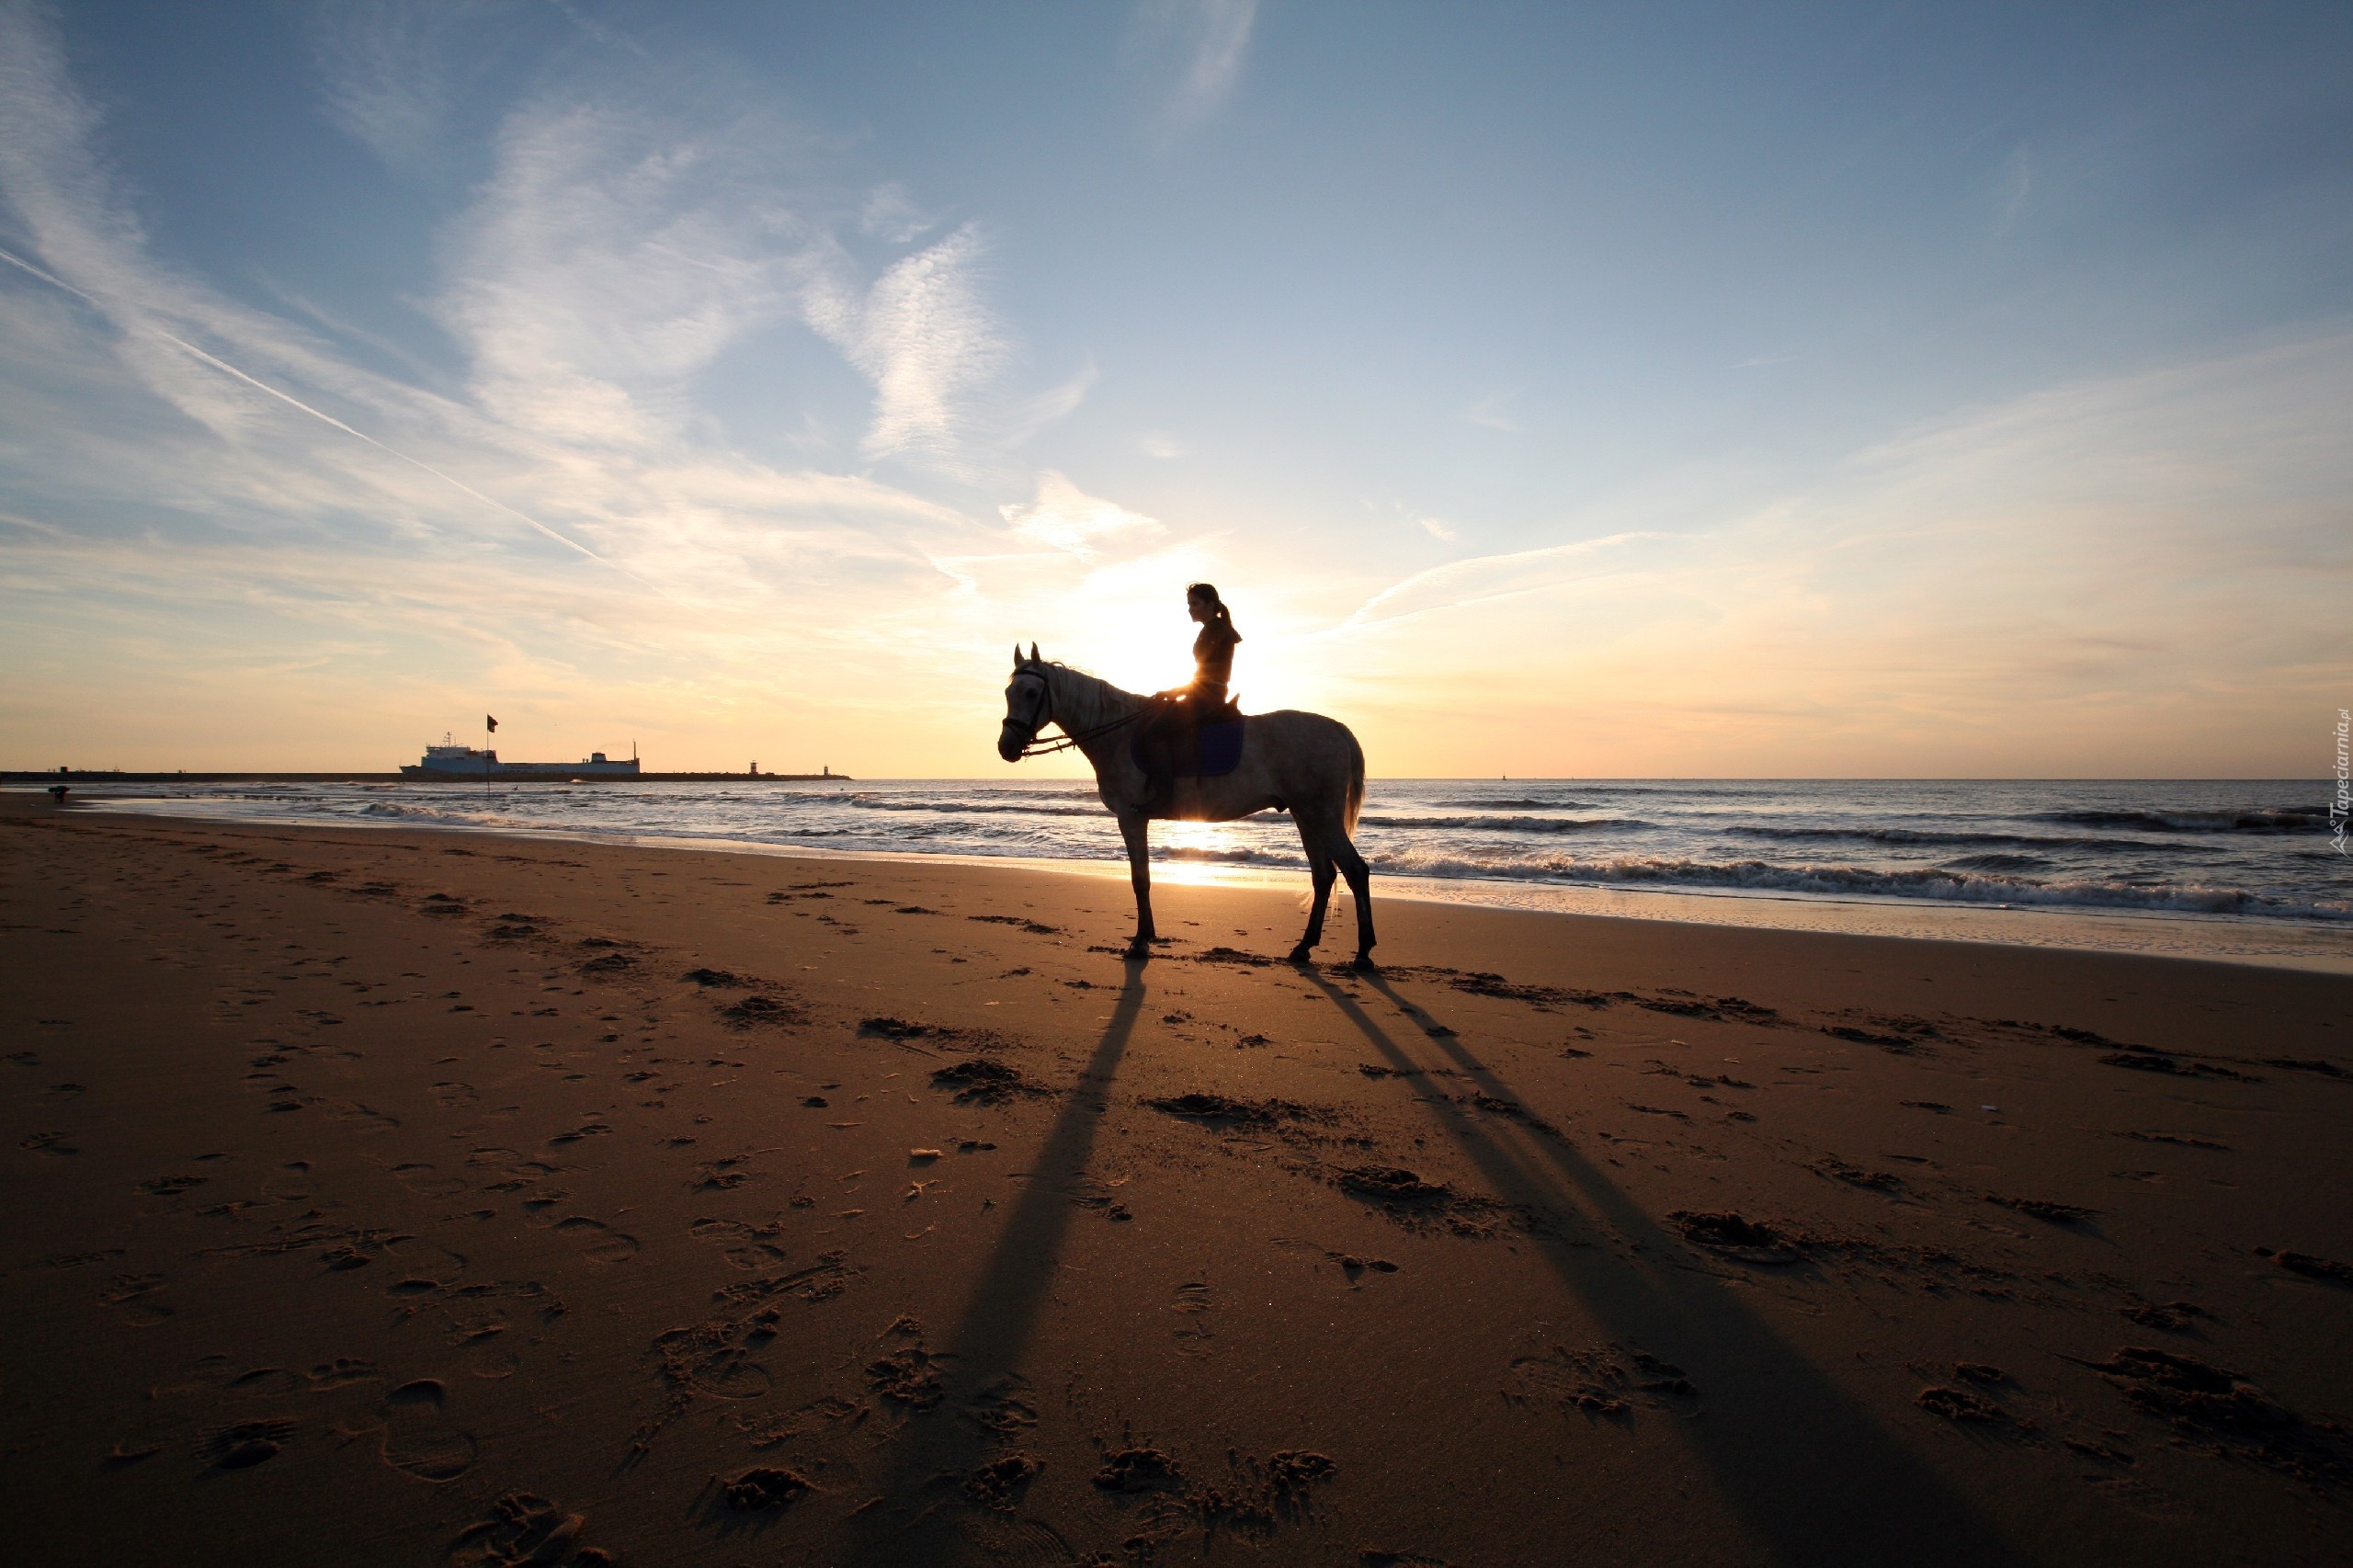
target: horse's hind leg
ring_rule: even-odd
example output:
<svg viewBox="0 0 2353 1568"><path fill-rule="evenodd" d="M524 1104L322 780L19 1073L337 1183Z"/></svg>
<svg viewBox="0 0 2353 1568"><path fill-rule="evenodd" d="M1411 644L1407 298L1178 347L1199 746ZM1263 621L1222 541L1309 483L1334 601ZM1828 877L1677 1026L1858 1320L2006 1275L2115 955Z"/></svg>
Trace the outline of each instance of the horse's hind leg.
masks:
<svg viewBox="0 0 2353 1568"><path fill-rule="evenodd" d="M1332 861L1332 841L1340 836L1322 812L1302 812L1291 809L1291 825L1299 828L1299 847L1308 852L1308 879L1315 887L1315 903L1308 911L1308 931L1291 951L1291 963L1305 963L1323 937L1324 911L1332 905L1332 878L1336 878Z"/></svg>
<svg viewBox="0 0 2353 1568"><path fill-rule="evenodd" d="M1346 836L1340 836L1331 854L1347 882L1356 905L1358 933L1358 949L1351 966L1361 971L1374 968L1371 953L1376 938L1370 904L1369 869L1361 856Z"/></svg>
<svg viewBox="0 0 2353 1568"><path fill-rule="evenodd" d="M1304 934L1289 956L1292 962L1308 962L1311 959L1313 950L1321 939L1327 905L1335 881L1335 867L1330 856L1311 852L1311 875L1313 886L1313 904Z"/></svg>

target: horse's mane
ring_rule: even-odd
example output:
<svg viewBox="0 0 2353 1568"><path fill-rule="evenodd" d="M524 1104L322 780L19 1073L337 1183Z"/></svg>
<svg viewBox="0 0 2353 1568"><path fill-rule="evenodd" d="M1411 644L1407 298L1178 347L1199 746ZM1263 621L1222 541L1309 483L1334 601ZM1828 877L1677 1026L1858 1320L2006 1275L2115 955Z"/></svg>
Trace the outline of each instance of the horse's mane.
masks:
<svg viewBox="0 0 2353 1568"><path fill-rule="evenodd" d="M1110 692L1131 696L1138 694L1128 693L1107 679L1086 668L1065 661L1039 658L1024 661L1024 668L1051 668L1092 681Z"/></svg>
<svg viewBox="0 0 2353 1568"><path fill-rule="evenodd" d="M1092 700L1100 707L1110 708L1115 711L1121 703L1143 704L1147 699L1141 694L1130 692L1091 671L1064 661L1040 658L1024 661L1021 668L1040 672L1050 669L1092 684Z"/></svg>

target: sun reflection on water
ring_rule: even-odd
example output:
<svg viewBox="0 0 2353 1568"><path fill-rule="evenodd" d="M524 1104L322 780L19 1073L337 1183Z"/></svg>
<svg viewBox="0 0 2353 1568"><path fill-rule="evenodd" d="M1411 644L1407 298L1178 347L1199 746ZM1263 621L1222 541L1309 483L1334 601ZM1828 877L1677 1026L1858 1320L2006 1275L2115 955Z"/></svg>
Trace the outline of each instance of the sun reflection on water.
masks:
<svg viewBox="0 0 2353 1568"><path fill-rule="evenodd" d="M1156 852L1152 873L1155 881L1184 884L1199 884L1230 880L1231 863L1250 846L1233 824L1174 820L1154 822L1151 839Z"/></svg>

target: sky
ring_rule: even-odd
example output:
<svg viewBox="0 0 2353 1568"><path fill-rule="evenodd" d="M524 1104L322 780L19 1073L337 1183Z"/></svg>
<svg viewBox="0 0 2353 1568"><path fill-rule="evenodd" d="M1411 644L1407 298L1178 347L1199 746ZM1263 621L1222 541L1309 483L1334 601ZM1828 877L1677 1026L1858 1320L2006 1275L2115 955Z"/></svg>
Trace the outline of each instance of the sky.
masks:
<svg viewBox="0 0 2353 1568"><path fill-rule="evenodd" d="M1214 581L1244 634L1233 681L1246 709L1310 708L1343 720L1386 777L2324 777L2353 665L2353 14L2345 5L1410 5L1362 0L1042 0L1020 6L529 0L0 4L0 767L387 769L496 713L503 756L545 761L637 748L650 767L989 778L1015 643L1148 691L1190 674L1185 585Z"/></svg>

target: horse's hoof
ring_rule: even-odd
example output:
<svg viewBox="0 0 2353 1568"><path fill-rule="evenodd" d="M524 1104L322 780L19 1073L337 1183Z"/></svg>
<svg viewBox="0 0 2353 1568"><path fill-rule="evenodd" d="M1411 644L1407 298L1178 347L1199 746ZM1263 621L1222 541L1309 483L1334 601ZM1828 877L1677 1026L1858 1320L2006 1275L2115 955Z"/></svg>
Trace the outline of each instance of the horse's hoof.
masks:
<svg viewBox="0 0 2353 1568"><path fill-rule="evenodd" d="M1380 971L1378 965L1369 953L1359 953L1350 962L1347 967L1352 972L1366 973L1375 973Z"/></svg>
<svg viewBox="0 0 2353 1568"><path fill-rule="evenodd" d="M1304 942L1294 947L1288 956L1288 961L1296 964L1306 964L1312 962L1312 949Z"/></svg>
<svg viewBox="0 0 2353 1568"><path fill-rule="evenodd" d="M1151 945L1147 939L1138 938L1131 943L1123 951L1123 958L1129 960L1146 960L1153 956Z"/></svg>

